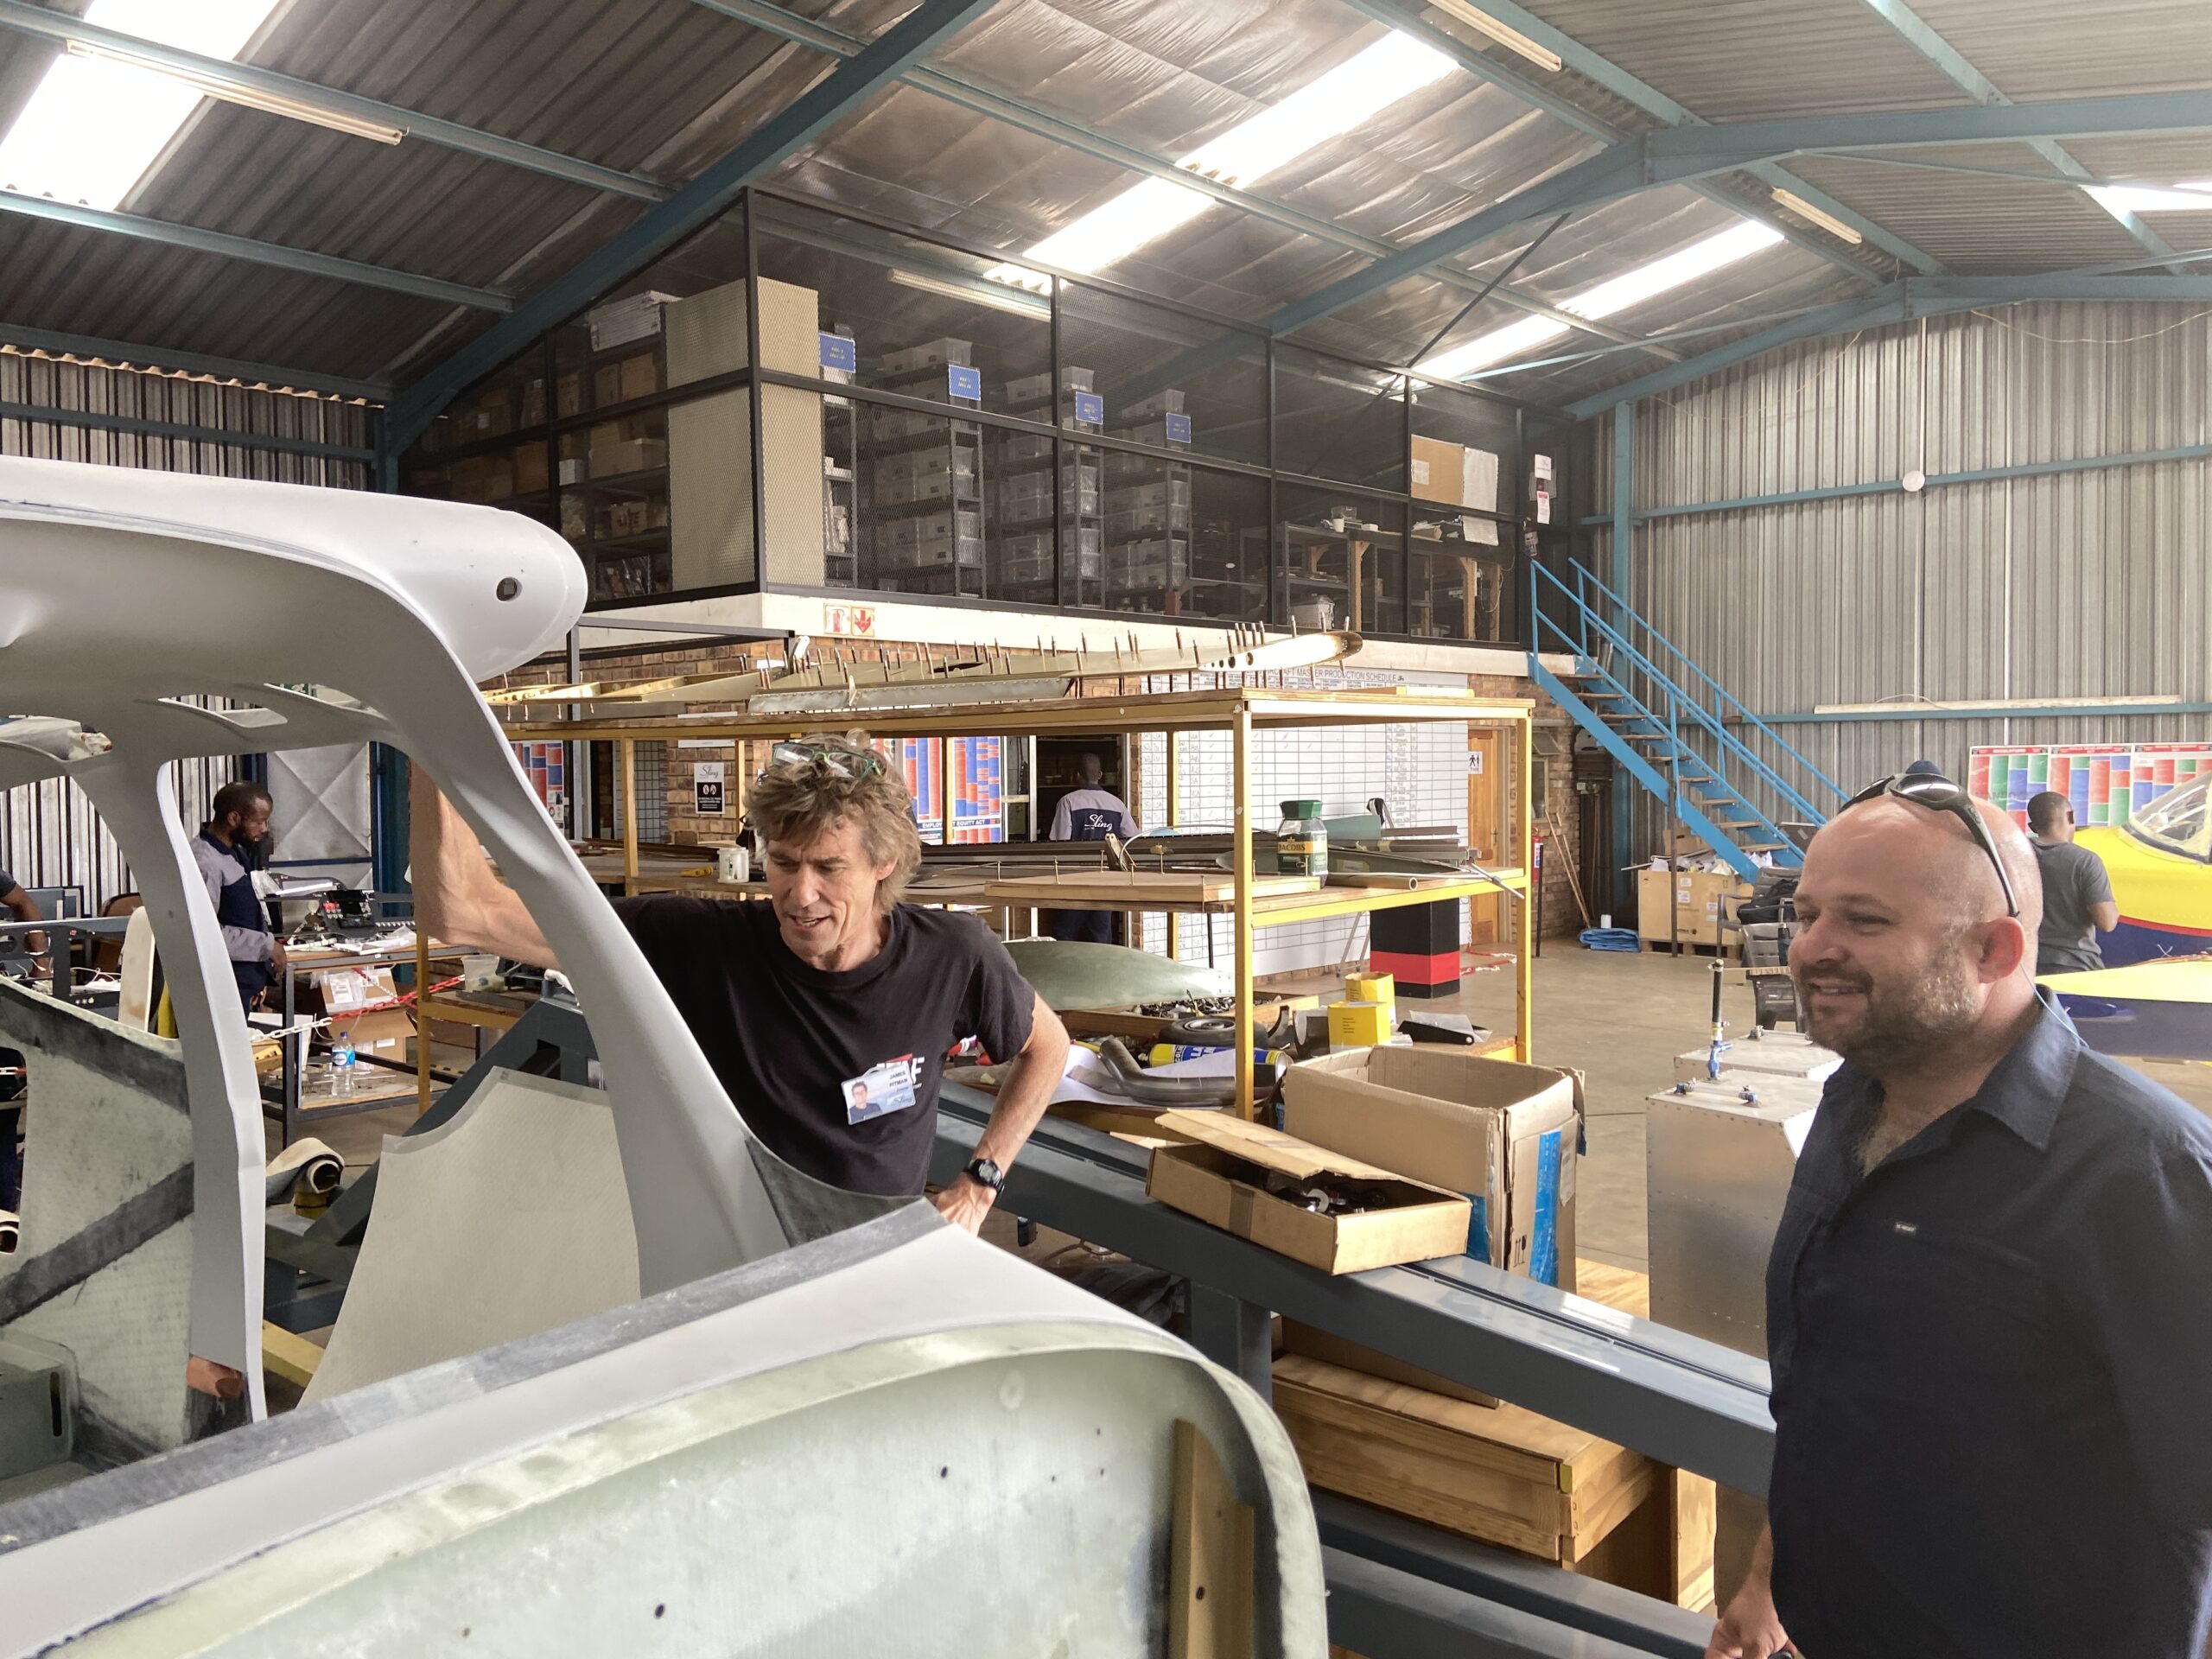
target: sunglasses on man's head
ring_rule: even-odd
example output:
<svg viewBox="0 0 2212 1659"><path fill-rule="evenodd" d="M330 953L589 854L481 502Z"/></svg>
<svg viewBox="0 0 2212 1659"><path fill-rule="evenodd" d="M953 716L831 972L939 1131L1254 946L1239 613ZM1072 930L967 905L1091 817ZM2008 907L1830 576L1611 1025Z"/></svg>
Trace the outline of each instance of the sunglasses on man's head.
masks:
<svg viewBox="0 0 2212 1659"><path fill-rule="evenodd" d="M1897 773L1867 786L1847 803L1847 809L1890 794L1922 807L1959 817L1989 860L1999 882L2010 917L2016 918L2021 914L2013 889L1997 847L1967 789L1936 773Z"/></svg>
<svg viewBox="0 0 2212 1659"><path fill-rule="evenodd" d="M789 741L775 743L771 749L771 766L815 767L850 781L861 781L882 769L880 756L845 747Z"/></svg>

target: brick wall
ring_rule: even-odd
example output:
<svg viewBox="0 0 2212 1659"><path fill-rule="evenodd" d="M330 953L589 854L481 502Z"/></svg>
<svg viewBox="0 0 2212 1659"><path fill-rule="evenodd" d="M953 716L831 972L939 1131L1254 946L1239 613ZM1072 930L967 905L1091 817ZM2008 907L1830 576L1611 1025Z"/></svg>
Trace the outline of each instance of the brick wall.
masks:
<svg viewBox="0 0 2212 1659"><path fill-rule="evenodd" d="M748 779L734 744L708 747L669 747L664 757L664 830L653 823L650 814L640 820L647 838L687 846L719 844L735 837L744 787ZM689 648L681 647L596 657L583 663L584 681L619 684L713 674L736 674L780 658L782 647L774 642L724 642ZM822 643L818 656L858 662L919 660L925 648L904 643ZM696 812L696 767L701 761L720 761L725 767L725 814L704 817ZM485 684L486 690L566 683L565 664L552 662L531 664ZM756 753L750 764L756 771L762 760ZM702 703L701 709L734 706Z"/></svg>

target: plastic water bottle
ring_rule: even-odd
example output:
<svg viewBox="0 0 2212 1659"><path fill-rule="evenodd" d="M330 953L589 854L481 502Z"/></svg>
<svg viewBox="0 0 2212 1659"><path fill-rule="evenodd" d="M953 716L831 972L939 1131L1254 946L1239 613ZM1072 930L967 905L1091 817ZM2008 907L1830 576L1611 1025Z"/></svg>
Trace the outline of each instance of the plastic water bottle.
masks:
<svg viewBox="0 0 2212 1659"><path fill-rule="evenodd" d="M334 1043L332 1058L333 1091L334 1095L346 1096L353 1092L357 1059L354 1044L350 1030L340 1032Z"/></svg>

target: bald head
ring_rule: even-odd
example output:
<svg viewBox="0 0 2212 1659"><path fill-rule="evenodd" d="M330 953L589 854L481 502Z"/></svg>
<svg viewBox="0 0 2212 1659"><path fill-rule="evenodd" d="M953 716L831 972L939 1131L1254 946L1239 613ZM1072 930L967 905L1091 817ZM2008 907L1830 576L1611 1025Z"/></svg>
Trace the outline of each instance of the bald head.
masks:
<svg viewBox="0 0 2212 1659"><path fill-rule="evenodd" d="M2043 906L2037 857L2025 836L2005 814L1986 802L1973 803L2011 882L2019 914L2011 919L1994 866L1961 816L1889 794L1847 810L1818 832L1808 847L1796 897L1800 930L1791 946L1790 966L1808 1014L1808 1033L1886 1081L1971 1048L1980 1034L2007 1030L2031 1003L2034 945Z"/></svg>
<svg viewBox="0 0 2212 1659"><path fill-rule="evenodd" d="M1811 842L1805 861L1808 874L1845 862L1861 880L1875 877L1901 901L1912 898L1936 906L1962 925L2005 916L2005 895L1986 854L1955 814L1924 807L1894 796L1884 796L1847 810L1822 829ZM1975 799L1974 804L2005 868L2024 928L2032 935L2039 925L2042 910L2040 867L2030 841L2006 813L1988 801Z"/></svg>

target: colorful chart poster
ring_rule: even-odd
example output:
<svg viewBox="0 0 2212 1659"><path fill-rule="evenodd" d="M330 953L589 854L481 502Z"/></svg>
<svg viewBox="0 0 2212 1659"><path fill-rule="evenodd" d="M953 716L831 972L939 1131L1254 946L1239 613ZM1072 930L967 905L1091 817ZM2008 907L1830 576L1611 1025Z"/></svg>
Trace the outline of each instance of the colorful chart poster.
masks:
<svg viewBox="0 0 2212 1659"><path fill-rule="evenodd" d="M2073 804L2077 827L2122 826L2158 796L2212 769L2212 741L2127 745L1986 746L1971 750L1968 784L1974 792L2002 804L2024 826L2028 800L2048 789L2068 796Z"/></svg>
<svg viewBox="0 0 2212 1659"><path fill-rule="evenodd" d="M565 818L567 804L565 771L566 754L565 745L558 741L519 742L512 746L526 777L544 808L557 823Z"/></svg>
<svg viewBox="0 0 2212 1659"><path fill-rule="evenodd" d="M1004 740L995 736L952 739L948 746L951 782L954 843L988 843L1005 840L1003 782ZM938 770L939 743L933 739L906 739L897 744L897 763L913 797L916 822L924 841L942 841L943 783Z"/></svg>

